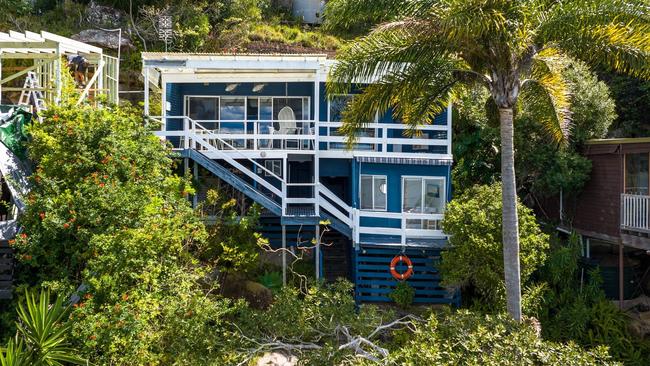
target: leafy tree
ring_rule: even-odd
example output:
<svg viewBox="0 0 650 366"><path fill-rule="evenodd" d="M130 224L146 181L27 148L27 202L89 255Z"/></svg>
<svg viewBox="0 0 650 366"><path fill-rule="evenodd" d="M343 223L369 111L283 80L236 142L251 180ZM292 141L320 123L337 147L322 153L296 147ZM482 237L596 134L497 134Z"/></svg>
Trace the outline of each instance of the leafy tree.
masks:
<svg viewBox="0 0 650 366"><path fill-rule="evenodd" d="M198 261L192 251L200 250L208 237L203 222L190 206L186 195L194 193L188 180L174 175L169 149L145 127L134 109L115 107L98 109L88 106L74 108L65 105L49 108L43 123L34 127L29 153L36 165L32 189L23 215L24 235L17 239L16 247L21 266L19 280L30 283L51 283L60 292L67 292L82 283L79 295L82 299L72 310L71 334L73 342L93 363L126 365L187 363L194 364L229 364L228 353L222 350L229 344L216 335L225 334L224 317L240 307L218 296L211 276L212 267Z"/></svg>
<svg viewBox="0 0 650 366"><path fill-rule="evenodd" d="M482 315L464 310L453 314L430 315L425 324L417 324L413 336L397 348L390 356L391 364L408 365L521 365L525 364L544 365L592 365L615 364L607 353L607 348L603 346L587 350L581 348L572 343L563 344L546 341L541 339L530 324L517 323L503 315Z"/></svg>
<svg viewBox="0 0 650 366"><path fill-rule="evenodd" d="M340 61L332 71L328 91L334 94L348 92L355 81L376 78L376 82L366 87L363 93L354 99L344 114L344 131L352 141L363 126L373 119L375 113L393 107L396 116L412 127L411 133L417 133L417 125L431 123L463 85L488 89L491 99L490 105L499 115L501 142L501 169L503 209L503 243L508 312L516 319L521 319L521 302L518 229L513 132L514 110L520 103L534 110L536 119L554 140L563 141L568 133L571 107L567 82L560 72L560 64L567 55L592 64L643 77L650 77L650 23L645 2L634 0L567 0L483 1L451 0L445 1L335 0L329 3L336 10L328 14L327 22L344 26L354 24L359 19L366 20L380 12L393 15L386 22L337 55Z"/></svg>
<svg viewBox="0 0 650 366"><path fill-rule="evenodd" d="M477 186L468 190L461 196L456 198L449 203L442 223L444 231L449 235L449 250L442 253L441 270L444 284L459 285L473 290L477 295L474 300L475 304L488 311L498 311L505 304L505 292L503 254L501 238L502 225L501 216L502 212L501 207L502 203L499 183L491 186ZM542 233L531 210L518 202L519 222L521 242L522 282L524 286L531 285L530 276L544 263L549 245L547 235Z"/></svg>
<svg viewBox="0 0 650 366"><path fill-rule="evenodd" d="M225 195L215 190L209 190L205 201L200 209L213 223L208 226L208 240L198 253L199 258L206 262L216 265L222 272L239 272L244 273L249 272L257 266L260 250L268 241L261 236L256 230L259 226L260 207L256 205L251 206L242 216L237 208L236 200Z"/></svg>
<svg viewBox="0 0 650 366"><path fill-rule="evenodd" d="M161 147L160 140L147 130L134 110L110 107L99 109L89 106L74 108L62 107L49 109L42 124L36 124L31 131L33 139L29 146L29 156L36 165L36 171L31 178L33 183L25 214L20 217L25 233L15 244L23 270L17 274L27 282L48 281L78 282L87 262L94 254L89 242L95 235L109 234L125 228L142 226L142 219L155 203L155 208L170 210L174 208L169 197L176 197L176 207L182 199L182 193L190 190L187 182L171 177L172 162L167 149Z"/></svg>
<svg viewBox="0 0 650 366"><path fill-rule="evenodd" d="M647 118L650 114L650 81L632 77L623 74L602 72L599 76L607 83L611 90L617 106L616 110L618 117L611 127L609 133L609 137L616 137L620 138L631 137L645 137L650 136L650 125Z"/></svg>

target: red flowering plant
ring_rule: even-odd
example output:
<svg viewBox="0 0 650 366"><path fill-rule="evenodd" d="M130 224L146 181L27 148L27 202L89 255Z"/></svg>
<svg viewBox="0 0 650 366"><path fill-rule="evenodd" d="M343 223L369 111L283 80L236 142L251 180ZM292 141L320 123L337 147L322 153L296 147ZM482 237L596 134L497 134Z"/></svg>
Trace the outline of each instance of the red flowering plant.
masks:
<svg viewBox="0 0 650 366"><path fill-rule="evenodd" d="M106 107L99 109L90 106L68 107L50 107L44 114L44 123L35 125L30 129L33 139L29 145L29 158L35 163L35 172L31 178L32 190L28 198L26 211L21 220L26 238L18 238L15 244L19 260L29 259L18 273L19 280L34 283L38 281L69 281L73 287L93 253L89 244L92 237L97 234L139 225L138 219L149 202L169 194L178 182L170 183L172 175L172 161L169 157L169 150L143 125L141 115L134 109L119 107ZM24 273L27 277L19 278Z"/></svg>

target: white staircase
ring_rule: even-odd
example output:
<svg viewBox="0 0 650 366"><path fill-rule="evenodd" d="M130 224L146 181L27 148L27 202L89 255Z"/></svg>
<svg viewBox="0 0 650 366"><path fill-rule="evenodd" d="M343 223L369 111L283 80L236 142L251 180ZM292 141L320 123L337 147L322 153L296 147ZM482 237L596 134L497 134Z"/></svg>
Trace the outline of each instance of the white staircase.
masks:
<svg viewBox="0 0 650 366"><path fill-rule="evenodd" d="M185 122L185 130L191 133L181 142L187 152L182 155L193 159L221 178L226 180L235 187L274 212L276 205L264 204L267 199L261 199L260 195L270 196L279 206L279 216L286 218L310 218L317 223L321 219L329 220L332 227L352 239L355 226L355 210L344 202L331 191L317 181L313 183L290 183L283 177L276 174L245 154L219 135L188 117ZM221 167L213 166L204 155L209 155L211 159L223 161L253 181L253 185L244 183L241 179L235 180L231 177L223 176L227 174L234 174ZM307 197L291 197L289 187L312 187L311 195ZM191 150L201 153L201 157L191 152ZM251 191L251 187L255 187L256 193ZM284 158L285 165L288 159Z"/></svg>

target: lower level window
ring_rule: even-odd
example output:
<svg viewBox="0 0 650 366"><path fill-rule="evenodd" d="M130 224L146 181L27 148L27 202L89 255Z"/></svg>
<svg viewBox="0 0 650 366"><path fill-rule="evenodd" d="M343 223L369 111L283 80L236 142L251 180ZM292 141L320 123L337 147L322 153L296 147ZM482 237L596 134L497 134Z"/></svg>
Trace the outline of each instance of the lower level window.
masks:
<svg viewBox="0 0 650 366"><path fill-rule="evenodd" d="M387 204L387 176L369 175L361 175L360 200L362 210L374 210L381 211L386 210Z"/></svg>
<svg viewBox="0 0 650 366"><path fill-rule="evenodd" d="M442 213L445 207L446 201L445 182L445 178L412 177L403 177L403 212L414 213Z"/></svg>
<svg viewBox="0 0 650 366"><path fill-rule="evenodd" d="M267 176L272 176L269 172L269 171L273 173L275 175L279 177L282 177L282 161L280 160L267 160L263 163L267 171L264 172L266 177Z"/></svg>

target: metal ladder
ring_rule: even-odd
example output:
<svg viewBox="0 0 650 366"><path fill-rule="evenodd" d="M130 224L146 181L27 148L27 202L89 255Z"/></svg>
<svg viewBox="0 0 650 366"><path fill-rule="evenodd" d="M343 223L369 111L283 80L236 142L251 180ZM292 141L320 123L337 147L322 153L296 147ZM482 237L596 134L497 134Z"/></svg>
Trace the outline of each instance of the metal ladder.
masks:
<svg viewBox="0 0 650 366"><path fill-rule="evenodd" d="M46 109L45 100L44 96L39 83L38 78L35 72L31 71L27 73L27 76L19 100L18 105L31 105L34 107L34 111L38 116L40 112Z"/></svg>

